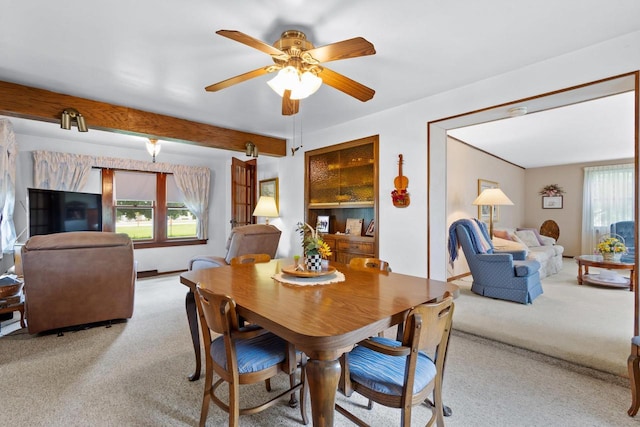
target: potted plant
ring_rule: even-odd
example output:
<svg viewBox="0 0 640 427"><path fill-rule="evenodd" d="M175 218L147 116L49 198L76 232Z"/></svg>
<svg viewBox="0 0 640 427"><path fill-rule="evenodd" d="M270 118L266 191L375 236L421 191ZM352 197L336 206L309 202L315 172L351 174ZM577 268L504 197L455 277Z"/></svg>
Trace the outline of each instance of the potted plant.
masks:
<svg viewBox="0 0 640 427"><path fill-rule="evenodd" d="M597 247L598 252L603 256L603 260L608 261L619 261L621 257L627 250L625 245L623 239L612 235L609 235L602 238L598 244Z"/></svg>
<svg viewBox="0 0 640 427"><path fill-rule="evenodd" d="M322 265L321 261L331 255L331 250L328 244L324 241L319 233L307 223L298 222L297 229L302 238L303 249L307 269L313 271L320 271Z"/></svg>

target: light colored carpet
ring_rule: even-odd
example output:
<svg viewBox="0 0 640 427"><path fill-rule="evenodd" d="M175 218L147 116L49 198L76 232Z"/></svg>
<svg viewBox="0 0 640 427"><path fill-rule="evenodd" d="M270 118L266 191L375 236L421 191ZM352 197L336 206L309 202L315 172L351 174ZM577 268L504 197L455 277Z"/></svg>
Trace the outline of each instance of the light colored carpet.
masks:
<svg viewBox="0 0 640 427"><path fill-rule="evenodd" d="M194 365L189 333L184 311L185 289L175 276L141 280L137 283L134 317L127 322L116 324L109 328L100 327L57 335L30 336L22 329L0 338L0 379L3 390L0 414L0 426L196 426L199 418L203 381L189 382L186 378ZM445 419L446 424L453 427L484 426L638 426L640 421L627 416L626 411L630 403L630 393L621 378L610 375L592 376L586 371L539 355L454 331L448 357L444 388L445 403L453 408L453 416ZM240 426L301 426L298 409L290 409L285 400L259 415L241 417ZM371 412L362 407L366 401L355 394L352 398L338 397L341 404L352 409L374 426L399 425L399 412L376 404ZM226 426L227 415L211 404L207 426ZM413 409L413 426L424 425L430 414L428 407L420 406ZM244 387L241 398L251 401L264 391L264 385ZM352 426L343 416L335 413L336 426ZM273 383L275 392L286 384L285 376Z"/></svg>
<svg viewBox="0 0 640 427"><path fill-rule="evenodd" d="M471 276L454 282L461 287L461 295L456 301L456 311L454 319L454 329L538 352L564 360L624 377L628 377L626 361L629 354L634 321L633 303L634 293L625 289L576 284L577 264L571 259L565 258L562 271L542 280L544 293L530 305L526 305L483 297L471 292Z"/></svg>

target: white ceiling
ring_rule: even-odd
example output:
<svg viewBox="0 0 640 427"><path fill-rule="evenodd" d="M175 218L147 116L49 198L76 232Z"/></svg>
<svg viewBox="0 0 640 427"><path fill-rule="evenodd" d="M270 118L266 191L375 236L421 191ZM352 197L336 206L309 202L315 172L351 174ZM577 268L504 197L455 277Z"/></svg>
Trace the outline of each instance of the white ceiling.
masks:
<svg viewBox="0 0 640 427"><path fill-rule="evenodd" d="M454 1L414 0L391 3L387 0L318 1L284 0L231 2L194 0L188 2L143 0L127 1L32 0L4 2L0 23L0 80L36 87L230 128L285 138L291 136L294 118L308 133L426 97L640 30L640 3L636 0L542 0L533 2L458 0ZM265 84L271 76L263 76L212 94L203 89L208 85L271 63L266 54L215 34L218 29L235 29L271 44L285 29L302 29L317 47L361 35L375 45L376 55L331 62L328 67L376 90L374 98L365 104L326 85L300 105L300 113L292 118L280 115L281 99ZM526 133L538 143L560 137L573 138L576 144L585 144L597 133L599 142L616 131L603 126L578 135L575 129L568 135L555 126L549 134L542 134L543 124L532 125L538 134ZM500 138L490 135L489 128L483 129L481 137L510 147L525 144L519 139L504 140L504 134L516 134L516 129L498 130ZM17 131L27 133L45 132L58 126L49 124L38 129L20 121ZM525 123L548 113L539 113L502 122L516 126L516 120ZM573 156L582 151L579 145L568 149ZM610 112L619 104L611 99ZM557 119L544 118L543 125ZM566 124L567 116L556 120ZM512 162L524 165L516 156ZM512 154L497 154L508 159ZM514 150L525 157L524 150ZM465 137L472 138L469 128Z"/></svg>

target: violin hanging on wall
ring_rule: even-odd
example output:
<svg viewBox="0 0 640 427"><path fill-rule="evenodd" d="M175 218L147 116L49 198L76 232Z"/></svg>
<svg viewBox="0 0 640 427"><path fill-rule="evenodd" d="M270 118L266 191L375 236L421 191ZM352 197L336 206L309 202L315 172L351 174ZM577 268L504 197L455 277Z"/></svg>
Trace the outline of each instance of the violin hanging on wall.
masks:
<svg viewBox="0 0 640 427"><path fill-rule="evenodd" d="M398 160L399 173L394 180L394 184L395 188L391 193L393 205L399 208L403 208L409 206L410 202L410 197L407 189L409 181L407 177L403 175L402 169L403 159L403 155L399 153L399 162Z"/></svg>

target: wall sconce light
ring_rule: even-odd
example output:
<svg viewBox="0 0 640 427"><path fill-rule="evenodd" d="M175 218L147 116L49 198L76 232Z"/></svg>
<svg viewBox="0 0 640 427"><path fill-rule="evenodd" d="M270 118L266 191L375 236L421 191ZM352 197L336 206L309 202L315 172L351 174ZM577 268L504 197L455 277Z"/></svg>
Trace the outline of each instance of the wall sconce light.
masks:
<svg viewBox="0 0 640 427"><path fill-rule="evenodd" d="M146 142L146 146L148 153L152 156L153 160L153 163L155 163L157 154L161 151L161 146L158 140L149 138L150 139Z"/></svg>
<svg viewBox="0 0 640 427"><path fill-rule="evenodd" d="M251 142L246 142L245 146L246 152L246 156L251 156L255 158L257 158L259 153L258 147L256 145Z"/></svg>
<svg viewBox="0 0 640 427"><path fill-rule="evenodd" d="M79 132L87 132L88 130L85 120L81 113L77 110L73 108L67 108L62 112L61 119L61 128L63 129L70 130L72 122L75 120L77 127Z"/></svg>

